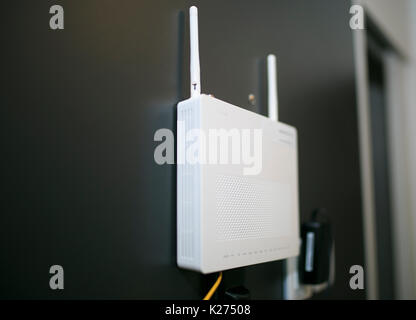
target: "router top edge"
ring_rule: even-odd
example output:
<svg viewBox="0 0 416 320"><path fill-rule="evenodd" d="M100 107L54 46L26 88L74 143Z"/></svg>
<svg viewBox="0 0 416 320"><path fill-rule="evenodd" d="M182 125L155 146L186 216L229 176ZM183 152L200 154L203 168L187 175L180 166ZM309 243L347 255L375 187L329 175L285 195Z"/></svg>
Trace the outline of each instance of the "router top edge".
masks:
<svg viewBox="0 0 416 320"><path fill-rule="evenodd" d="M286 128L290 134L297 136L297 131L296 127L280 121L278 120L273 120L263 115L244 108L231 103L220 99L210 94L204 94L202 93L196 96L193 96L185 100L179 102L178 105L179 107L184 105L185 104L193 102L197 100L202 100L209 99L218 102L219 107L220 106L224 106L225 105L229 107L236 108L237 108L243 112L250 114L255 117L260 117L274 124L278 124Z"/></svg>

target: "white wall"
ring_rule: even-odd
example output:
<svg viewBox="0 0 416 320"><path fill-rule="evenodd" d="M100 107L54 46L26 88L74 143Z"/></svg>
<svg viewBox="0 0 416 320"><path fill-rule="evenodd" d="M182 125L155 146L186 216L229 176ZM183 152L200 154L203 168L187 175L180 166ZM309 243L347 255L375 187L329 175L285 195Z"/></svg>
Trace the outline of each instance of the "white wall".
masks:
<svg viewBox="0 0 416 320"><path fill-rule="evenodd" d="M411 13L411 50L408 63L409 70L408 71L407 91L408 95L407 99L408 121L407 126L408 130L407 134L409 143L409 152L408 156L409 170L411 210L411 217L408 219L411 224L411 233L409 237L409 242L413 244L411 249L413 272L413 294L412 298L416 300L416 1L413 0L411 8L409 12Z"/></svg>
<svg viewBox="0 0 416 320"><path fill-rule="evenodd" d="M406 54L410 53L412 49L411 38L411 28L410 28L412 17L412 8L414 4L415 0L361 0L359 1L366 9L366 11L377 24L378 26L383 32L401 52Z"/></svg>
<svg viewBox="0 0 416 320"><path fill-rule="evenodd" d="M367 13L393 46L395 50L386 55L387 88L389 137L393 211L392 223L395 266L396 294L399 299L416 299L416 0L361 0L356 2L363 5ZM366 196L364 200L364 217L367 229L374 233L374 221L374 205L370 196ZM361 129L360 136L367 134L371 125L368 119L358 118L361 123ZM362 99L359 103L359 113L365 114L369 107L368 100ZM373 251L375 247L367 244L366 259L376 259ZM360 70L361 76L361 83L368 81L366 70ZM361 84L358 91L359 95L365 96L366 86ZM356 48L362 56L366 41L361 41L361 47ZM363 178L368 180L372 176L370 172L364 172ZM363 192L371 195L373 191L367 184L362 187L371 189ZM367 236L366 241L373 241L374 234ZM376 262L370 260L370 265L377 267ZM367 166L364 170L369 170L368 165L364 160L363 164ZM369 285L373 288L377 288L377 283ZM370 277L370 281L378 281ZM370 290L370 298L374 296Z"/></svg>

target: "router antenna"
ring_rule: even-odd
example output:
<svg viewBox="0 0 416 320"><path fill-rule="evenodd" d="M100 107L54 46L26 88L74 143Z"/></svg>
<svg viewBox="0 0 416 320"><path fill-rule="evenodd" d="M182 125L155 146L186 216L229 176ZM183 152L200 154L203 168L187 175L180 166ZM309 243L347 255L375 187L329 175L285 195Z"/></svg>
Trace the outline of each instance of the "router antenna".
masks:
<svg viewBox="0 0 416 320"><path fill-rule="evenodd" d="M191 97L197 96L201 94L200 77L200 65L199 56L198 23L198 10L195 6L191 6L189 11L190 17L190 69L191 91Z"/></svg>
<svg viewBox="0 0 416 320"><path fill-rule="evenodd" d="M278 121L278 105L277 82L276 59L276 55L270 54L267 58L268 81L268 114L269 118L275 121Z"/></svg>

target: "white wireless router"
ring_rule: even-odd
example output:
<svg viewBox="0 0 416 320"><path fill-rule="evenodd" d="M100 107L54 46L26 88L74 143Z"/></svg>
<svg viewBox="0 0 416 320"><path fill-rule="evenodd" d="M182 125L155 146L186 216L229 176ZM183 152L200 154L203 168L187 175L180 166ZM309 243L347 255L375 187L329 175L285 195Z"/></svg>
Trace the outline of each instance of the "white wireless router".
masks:
<svg viewBox="0 0 416 320"><path fill-rule="evenodd" d="M273 57L268 58L269 78L269 115L271 119L201 93L199 61L197 7L190 7L191 85L191 98L178 103L177 148L177 262L179 267L204 273L208 273L291 257L299 254L298 166L297 161L297 133L295 128L277 121L277 98L275 62Z"/></svg>

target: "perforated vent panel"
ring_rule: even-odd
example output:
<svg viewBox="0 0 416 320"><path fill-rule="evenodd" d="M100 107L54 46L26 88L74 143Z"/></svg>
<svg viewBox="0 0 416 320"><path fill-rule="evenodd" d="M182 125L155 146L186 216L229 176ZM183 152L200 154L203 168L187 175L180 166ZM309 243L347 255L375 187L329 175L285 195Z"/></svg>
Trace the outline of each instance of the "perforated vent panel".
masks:
<svg viewBox="0 0 416 320"><path fill-rule="evenodd" d="M272 181L267 181L245 176L218 175L216 178L216 199L216 218L217 232L216 237L218 241L228 241L258 238L267 238L284 236L290 233L288 229L290 225L291 213L291 195L290 186Z"/></svg>

